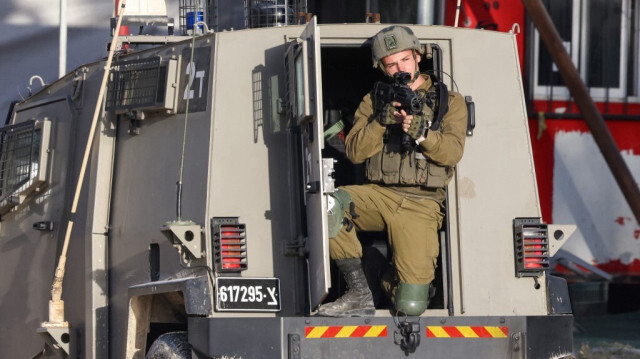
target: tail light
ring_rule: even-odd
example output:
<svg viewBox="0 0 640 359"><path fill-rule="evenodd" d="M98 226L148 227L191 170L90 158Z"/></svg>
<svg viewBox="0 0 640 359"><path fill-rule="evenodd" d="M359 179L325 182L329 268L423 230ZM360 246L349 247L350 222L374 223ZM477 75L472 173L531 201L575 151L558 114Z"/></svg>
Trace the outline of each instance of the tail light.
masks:
<svg viewBox="0 0 640 359"><path fill-rule="evenodd" d="M213 246L215 268L217 272L239 272L247 269L246 240L246 228L244 224L238 223L238 217L213 217L212 222Z"/></svg>
<svg viewBox="0 0 640 359"><path fill-rule="evenodd" d="M542 272L549 269L549 253L548 230L546 224L541 223L540 218L516 218L514 221L515 262L516 270L516 276L521 277L525 276L534 277L540 276Z"/></svg>

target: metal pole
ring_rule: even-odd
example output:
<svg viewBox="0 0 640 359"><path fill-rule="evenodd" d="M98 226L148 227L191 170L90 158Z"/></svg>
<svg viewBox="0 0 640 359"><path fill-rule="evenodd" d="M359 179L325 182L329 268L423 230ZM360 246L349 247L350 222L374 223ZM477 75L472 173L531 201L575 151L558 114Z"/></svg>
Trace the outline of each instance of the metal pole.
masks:
<svg viewBox="0 0 640 359"><path fill-rule="evenodd" d="M121 0L119 15L110 49L104 69L103 77L98 95L85 150L79 173L64 239L63 246L54 276L51 293L52 300L49 303L49 323L60 323L65 322L64 309L64 302L62 298L63 283L67 258L67 253L80 195L84 181L90 153L94 138L100 112L102 108L102 102L115 50L118 46L119 31L125 9L126 0Z"/></svg>
<svg viewBox="0 0 640 359"><path fill-rule="evenodd" d="M435 0L418 0L417 7L417 24L430 25L434 25L434 14Z"/></svg>
<svg viewBox="0 0 640 359"><path fill-rule="evenodd" d="M59 78L62 78L66 73L66 63L67 41L67 23L66 16L67 0L60 0L59 21Z"/></svg>
<svg viewBox="0 0 640 359"><path fill-rule="evenodd" d="M458 27L459 17L461 5L461 0L457 0L456 10L455 14L455 18L454 27Z"/></svg>
<svg viewBox="0 0 640 359"><path fill-rule="evenodd" d="M608 129L603 118L589 94L587 89L564 46L560 37L548 13L540 0L521 0L527 12L531 18L560 73L564 83L568 88L577 105L601 152L631 209L638 223L640 223L640 191L634 179Z"/></svg>
<svg viewBox="0 0 640 359"><path fill-rule="evenodd" d="M369 4L370 6L370 12L375 14L378 13L378 14L380 13L379 0L371 0Z"/></svg>
<svg viewBox="0 0 640 359"><path fill-rule="evenodd" d="M446 0L438 0L437 2L434 19L434 24L437 25L444 25L445 23L445 16Z"/></svg>

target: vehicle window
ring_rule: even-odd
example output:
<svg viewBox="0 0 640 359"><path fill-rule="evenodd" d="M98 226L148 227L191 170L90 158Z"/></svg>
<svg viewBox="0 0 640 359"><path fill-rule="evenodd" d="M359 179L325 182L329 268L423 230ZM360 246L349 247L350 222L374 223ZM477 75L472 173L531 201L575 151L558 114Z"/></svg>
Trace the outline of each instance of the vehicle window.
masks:
<svg viewBox="0 0 640 359"><path fill-rule="evenodd" d="M43 143L48 143L49 127L49 121L38 121L33 120L22 123L5 127L0 130L0 213L4 213L24 200L28 194L46 181L46 149Z"/></svg>
<svg viewBox="0 0 640 359"><path fill-rule="evenodd" d="M304 114L305 107L304 102L305 101L304 94L304 77L302 51L296 55L295 60L296 87L296 112L297 118L301 118Z"/></svg>

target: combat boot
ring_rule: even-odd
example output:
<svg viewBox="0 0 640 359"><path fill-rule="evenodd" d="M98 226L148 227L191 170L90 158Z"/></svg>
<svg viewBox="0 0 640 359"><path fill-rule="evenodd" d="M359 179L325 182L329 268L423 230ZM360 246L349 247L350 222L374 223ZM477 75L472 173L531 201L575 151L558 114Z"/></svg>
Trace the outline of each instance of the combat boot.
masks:
<svg viewBox="0 0 640 359"><path fill-rule="evenodd" d="M336 260L336 264L345 277L347 285L347 292L335 301L321 305L318 310L318 315L322 316L337 317L351 317L374 316L375 310L372 294L369 288L361 263L360 259L356 258L344 259Z"/></svg>

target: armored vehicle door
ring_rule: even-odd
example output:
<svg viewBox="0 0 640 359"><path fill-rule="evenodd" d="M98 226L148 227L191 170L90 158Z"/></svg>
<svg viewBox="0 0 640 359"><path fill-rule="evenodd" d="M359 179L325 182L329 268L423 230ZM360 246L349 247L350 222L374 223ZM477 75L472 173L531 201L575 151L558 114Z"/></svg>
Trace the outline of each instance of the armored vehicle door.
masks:
<svg viewBox="0 0 640 359"><path fill-rule="evenodd" d="M325 297L330 286L327 217L327 193L333 192L332 182L323 179L329 179L332 171L329 167L323 170L323 162L321 151L324 146L323 130L320 46L319 30L315 16L306 27L299 38L292 42L287 49L285 63L287 74L288 99L291 127L299 130L301 169L300 183L306 214L306 240L309 251L308 260L311 309L315 308Z"/></svg>

